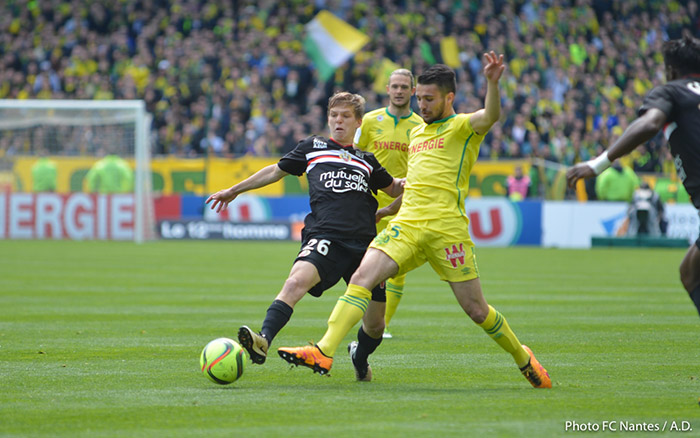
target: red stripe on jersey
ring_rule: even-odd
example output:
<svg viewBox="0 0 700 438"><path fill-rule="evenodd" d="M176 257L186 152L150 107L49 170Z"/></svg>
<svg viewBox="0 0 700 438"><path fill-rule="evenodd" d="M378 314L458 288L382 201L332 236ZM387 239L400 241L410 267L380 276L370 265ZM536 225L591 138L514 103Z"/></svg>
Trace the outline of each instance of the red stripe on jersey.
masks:
<svg viewBox="0 0 700 438"><path fill-rule="evenodd" d="M330 160L340 162L349 162L336 155L329 154L325 155L318 156L308 161L307 168L313 166L317 161L322 160ZM372 169L366 164L355 157L351 155L351 161L355 164L359 165L366 169L369 174L372 174Z"/></svg>

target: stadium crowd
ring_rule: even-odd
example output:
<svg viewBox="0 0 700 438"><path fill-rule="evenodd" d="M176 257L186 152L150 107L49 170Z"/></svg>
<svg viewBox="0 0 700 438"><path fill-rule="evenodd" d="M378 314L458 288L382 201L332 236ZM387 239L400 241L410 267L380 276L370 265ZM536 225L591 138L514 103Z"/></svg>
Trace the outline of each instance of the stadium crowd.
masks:
<svg viewBox="0 0 700 438"><path fill-rule="evenodd" d="M372 89L383 58L419 73L432 63L442 61L440 43L445 36L455 36L459 50L458 87L455 109L462 113L481 106L484 93L481 55L488 49L505 55L508 65L502 84L504 98L502 116L482 145L481 156L495 159L533 157L568 165L595 156L619 136L634 116L644 94L664 80L661 42L688 32L700 37L700 11L695 0L500 0L482 1L372 0L361 2L346 0L256 0L149 0L101 2L55 0L10 0L0 18L0 98L144 99L153 116L154 153L193 157L211 154L230 157L246 155L276 156L292 149L298 140L310 134L324 132L326 99L338 88L359 93L367 98L367 111L384 105L384 94ZM371 37L371 41L327 82L321 82L303 48L304 26L320 10L326 8ZM636 172L672 172L671 156L661 136L631 156Z"/></svg>

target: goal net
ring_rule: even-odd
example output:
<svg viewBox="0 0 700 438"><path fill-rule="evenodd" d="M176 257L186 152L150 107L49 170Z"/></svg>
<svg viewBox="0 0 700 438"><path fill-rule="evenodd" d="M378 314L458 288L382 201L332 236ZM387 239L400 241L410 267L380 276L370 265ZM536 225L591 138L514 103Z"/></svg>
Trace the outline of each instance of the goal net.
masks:
<svg viewBox="0 0 700 438"><path fill-rule="evenodd" d="M155 238L155 219L151 183L149 127L151 117L146 111L144 102L139 100L88 101L84 100L0 100L0 188L4 188L0 197L0 238L98 239L146 241Z"/></svg>

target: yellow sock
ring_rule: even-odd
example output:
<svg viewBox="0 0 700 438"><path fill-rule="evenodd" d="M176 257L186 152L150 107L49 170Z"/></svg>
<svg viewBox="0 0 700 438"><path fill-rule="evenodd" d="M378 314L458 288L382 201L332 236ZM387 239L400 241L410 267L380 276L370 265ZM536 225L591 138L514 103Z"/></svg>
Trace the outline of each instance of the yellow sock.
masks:
<svg viewBox="0 0 700 438"><path fill-rule="evenodd" d="M340 297L329 318L327 331L317 345L326 356L333 357L341 341L354 325L362 319L371 298L371 292L365 288L354 284L350 284L347 289L344 295Z"/></svg>
<svg viewBox="0 0 700 438"><path fill-rule="evenodd" d="M403 290L405 282L405 274L387 280L386 287L386 301L385 320L387 327L395 313L403 294Z"/></svg>
<svg viewBox="0 0 700 438"><path fill-rule="evenodd" d="M524 367L528 362L530 357L521 344L514 333L510 328L505 318L502 314L489 305L489 312L484 322L478 325L497 343L506 351L511 354L520 368Z"/></svg>

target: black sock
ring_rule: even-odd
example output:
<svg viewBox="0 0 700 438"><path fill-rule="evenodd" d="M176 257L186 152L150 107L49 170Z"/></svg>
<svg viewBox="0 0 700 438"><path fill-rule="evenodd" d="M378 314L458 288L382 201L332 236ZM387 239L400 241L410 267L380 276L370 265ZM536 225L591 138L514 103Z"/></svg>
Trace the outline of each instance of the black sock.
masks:
<svg viewBox="0 0 700 438"><path fill-rule="evenodd" d="M355 353L354 364L360 366L367 366L368 356L373 353L382 342L382 338L381 336L377 339L373 338L366 334L361 325L358 331L358 346Z"/></svg>
<svg viewBox="0 0 700 438"><path fill-rule="evenodd" d="M268 340L268 344L271 344L273 339L278 333L287 323L291 317L293 310L288 304L280 300L274 300L272 304L268 307L267 313L262 325L261 334Z"/></svg>
<svg viewBox="0 0 700 438"><path fill-rule="evenodd" d="M697 309L699 314L700 314L700 284L699 286L689 293L690 297L694 303Z"/></svg>

